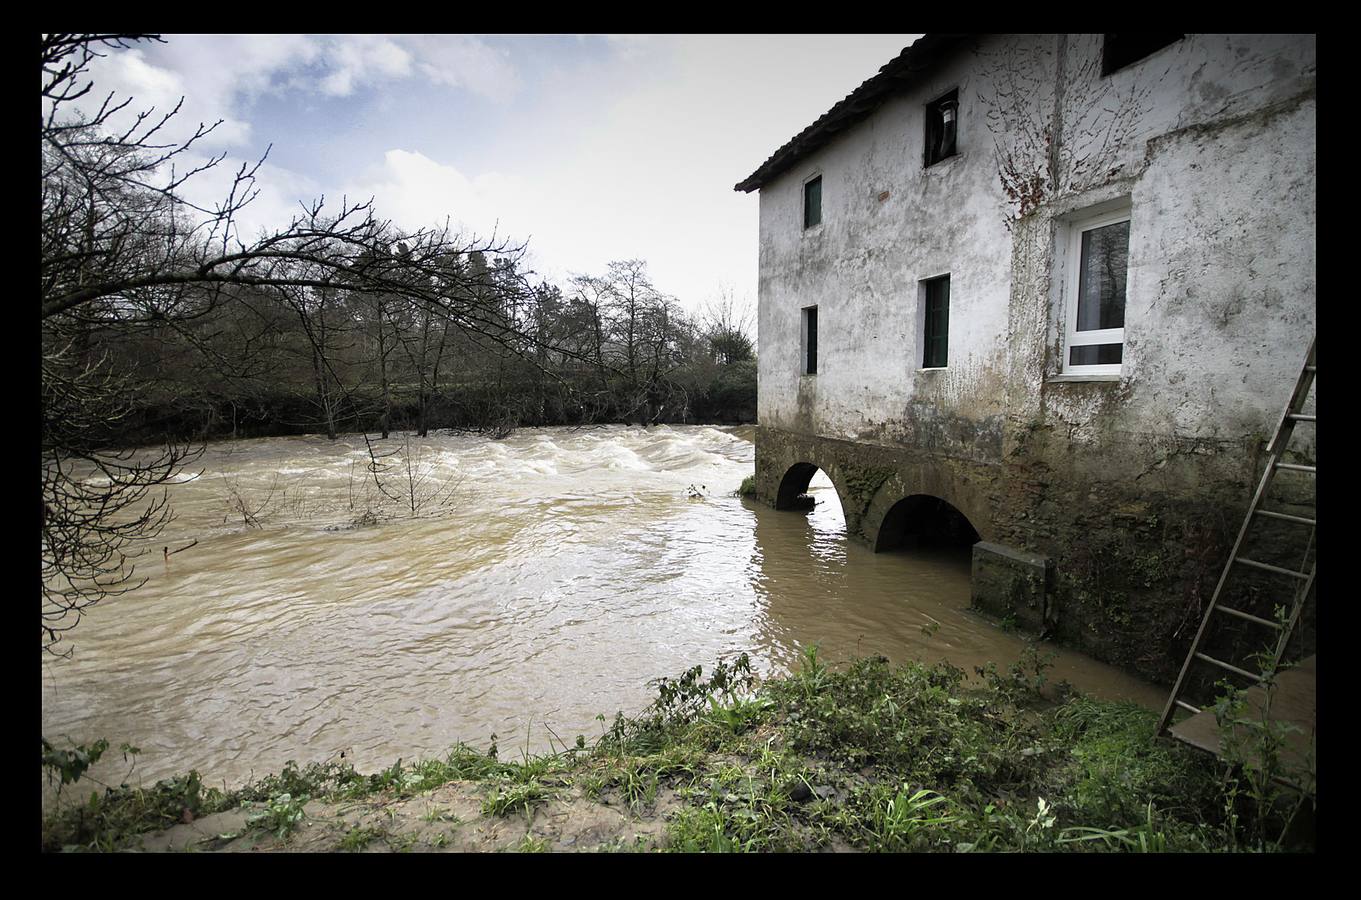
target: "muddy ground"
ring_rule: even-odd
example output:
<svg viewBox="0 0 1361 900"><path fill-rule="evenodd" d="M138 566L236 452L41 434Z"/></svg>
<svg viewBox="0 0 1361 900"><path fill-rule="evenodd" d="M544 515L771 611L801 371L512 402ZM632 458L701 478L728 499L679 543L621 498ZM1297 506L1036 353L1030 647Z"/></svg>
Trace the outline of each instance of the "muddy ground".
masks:
<svg viewBox="0 0 1361 900"><path fill-rule="evenodd" d="M140 849L147 851L301 852L359 851L363 852L608 851L653 849L664 846L667 815L682 805L674 791L661 790L652 805L632 808L617 798L588 799L578 790L565 788L561 796L533 810L532 815L487 816L481 812L486 786L475 782L453 782L420 795L404 799L380 795L339 802L309 801L304 807L305 819L285 841L263 830L247 828L248 808L215 814L143 837Z"/></svg>

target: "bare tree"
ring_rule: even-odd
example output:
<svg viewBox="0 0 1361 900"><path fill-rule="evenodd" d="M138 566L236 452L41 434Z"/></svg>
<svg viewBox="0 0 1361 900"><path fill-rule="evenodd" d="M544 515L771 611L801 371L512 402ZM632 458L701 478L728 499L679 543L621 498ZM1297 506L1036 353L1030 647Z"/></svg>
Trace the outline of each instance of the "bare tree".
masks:
<svg viewBox="0 0 1361 900"><path fill-rule="evenodd" d="M616 373L614 389L622 404L617 413L623 418L644 423L655 420L665 399L664 378L676 365L674 350L679 329L686 324L675 300L659 291L649 278L645 261L634 259L611 262L605 276L578 278L580 295L593 306L598 330L597 347L602 369Z"/></svg>
<svg viewBox="0 0 1361 900"><path fill-rule="evenodd" d="M392 369L392 355L399 345L398 315L399 307L398 299L382 292L363 295L360 301L360 315L372 362L377 367L380 390L379 405L379 428L382 438L386 439L391 432L393 405L390 376Z"/></svg>
<svg viewBox="0 0 1361 900"><path fill-rule="evenodd" d="M80 360L72 342L58 340L42 357L42 632L44 649L52 649L78 622L89 605L140 587L133 560L139 543L159 533L171 514L160 487L173 479L198 452L187 445L170 443L155 453L111 448L114 432L132 407L133 384L109 370L105 360Z"/></svg>
<svg viewBox="0 0 1361 900"><path fill-rule="evenodd" d="M590 394L597 412L602 411L610 401L611 391L609 380L611 368L606 362L606 319L611 290L606 279L587 275L578 275L572 280L573 292L566 311L569 329L576 339L576 350L589 369Z"/></svg>
<svg viewBox="0 0 1361 900"><path fill-rule="evenodd" d="M749 305L740 307L729 289L724 288L702 310L700 326L708 343L712 358L721 365L727 365L751 359L756 353L751 333L753 329L752 311Z"/></svg>
<svg viewBox="0 0 1361 900"><path fill-rule="evenodd" d="M391 224L376 217L369 203L343 203L332 211L321 198L303 208L287 225L248 241L240 233L236 217L256 195L255 176L265 159L238 167L224 198L211 206L193 202L184 191L189 180L223 162L225 155L185 167L193 149L221 123L200 126L184 141L164 137L180 106L162 114L147 109L117 128L131 100L106 96L90 115L78 111L75 104L94 90L87 71L95 57L157 36L129 34L47 34L42 39L41 371L43 406L43 648L50 651L92 603L139 585L128 555L132 545L158 535L168 514L164 490L193 452L173 443L152 454L123 452L114 424L126 419L139 386L110 368L102 342L108 335L169 328L190 337L190 325L239 300L241 287L303 299L353 292L397 297L421 309L440 312L453 326L506 342L505 328L484 304L455 301L458 268L449 263L475 251L495 254L516 249L506 240L463 239L445 227L401 235L408 251L400 256L384 252L400 236ZM310 333L320 374L330 366L325 341ZM327 391L334 383L317 376Z"/></svg>

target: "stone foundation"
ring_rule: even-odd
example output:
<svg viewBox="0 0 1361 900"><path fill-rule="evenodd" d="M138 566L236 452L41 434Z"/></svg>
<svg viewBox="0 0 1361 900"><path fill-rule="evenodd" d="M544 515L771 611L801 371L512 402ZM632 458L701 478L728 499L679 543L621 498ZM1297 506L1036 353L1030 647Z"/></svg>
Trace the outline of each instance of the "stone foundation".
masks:
<svg viewBox="0 0 1361 900"><path fill-rule="evenodd" d="M1044 557L981 541L972 546L971 601L973 607L1009 622L1032 635L1045 633L1049 597L1053 581L1051 561Z"/></svg>
<svg viewBox="0 0 1361 900"><path fill-rule="evenodd" d="M757 495L777 508L788 509L819 468L827 474L841 499L849 537L879 552L901 543L901 501L911 497L940 498L964 516L982 542L975 551L973 605L1034 634L1045 633L1061 643L1155 681L1170 684L1185 657L1260 475L1260 447L1256 442L1156 441L1136 435L1110 435L1104 445L1074 445L1043 424L1007 429L1004 453L994 460L932 454L908 448L806 435L768 427L758 427L756 438ZM1290 585L1273 576L1235 575L1226 598L1236 607L1270 619L1276 603L1288 602ZM1253 558L1299 568L1310 551L1307 530L1284 524L1255 532L1260 539ZM1227 658L1242 658L1259 648L1267 636L1234 619L1217 627L1215 642ZM1314 650L1312 602L1288 656L1296 658ZM1109 391L1108 385L1065 386L1065 390Z"/></svg>

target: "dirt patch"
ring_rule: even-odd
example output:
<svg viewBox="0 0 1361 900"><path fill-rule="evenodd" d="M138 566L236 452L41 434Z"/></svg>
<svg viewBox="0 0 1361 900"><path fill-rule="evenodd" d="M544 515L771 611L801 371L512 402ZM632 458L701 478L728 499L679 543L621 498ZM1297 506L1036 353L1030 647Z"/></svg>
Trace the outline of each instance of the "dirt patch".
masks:
<svg viewBox="0 0 1361 900"><path fill-rule="evenodd" d="M659 848L665 846L666 819L682 803L673 791L662 790L650 806L630 806L613 797L587 798L580 789L571 789L530 811L501 817L485 815L482 809L486 787L476 782L454 782L406 799L379 796L337 802L311 801L304 806L304 819L287 838L247 827L248 809L219 813L144 836L139 847L142 851L299 852L456 852L519 851L592 852Z"/></svg>

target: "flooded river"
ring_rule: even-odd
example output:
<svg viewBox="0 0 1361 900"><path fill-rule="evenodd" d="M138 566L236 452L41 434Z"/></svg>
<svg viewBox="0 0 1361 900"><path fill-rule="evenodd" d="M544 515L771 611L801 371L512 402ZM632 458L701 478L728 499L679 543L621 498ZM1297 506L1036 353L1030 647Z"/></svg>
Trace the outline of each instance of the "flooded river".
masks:
<svg viewBox="0 0 1361 900"><path fill-rule="evenodd" d="M288 760L322 761L344 753L363 772L443 751L461 739L483 750L495 732L502 754L547 750L552 736L594 739L617 710L637 711L656 695L646 682L746 651L765 674L787 672L814 641L826 661L878 653L893 659L949 660L967 671L992 659L1002 668L1017 660L1025 643L969 612L968 552L875 554L847 540L837 494L821 473L810 488L819 503L810 514L777 511L733 495L753 467L754 447L731 428L610 426L588 429L526 429L500 442L463 434L373 441L382 469L375 477L364 438L276 438L212 444L170 494L177 519L137 560L144 587L97 605L68 638L73 657L42 662L42 724L45 737L132 743L143 750L131 780L146 783L196 767L210 784L234 786L278 769ZM1074 653L1064 651L1049 674L1099 696L1159 705L1163 692ZM121 759L109 773L117 783L127 770Z"/></svg>

